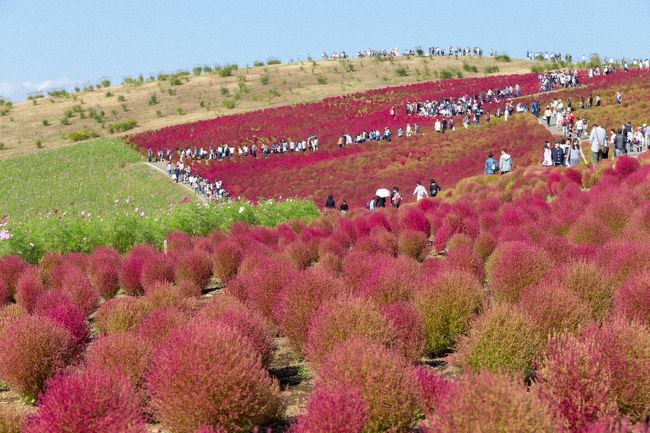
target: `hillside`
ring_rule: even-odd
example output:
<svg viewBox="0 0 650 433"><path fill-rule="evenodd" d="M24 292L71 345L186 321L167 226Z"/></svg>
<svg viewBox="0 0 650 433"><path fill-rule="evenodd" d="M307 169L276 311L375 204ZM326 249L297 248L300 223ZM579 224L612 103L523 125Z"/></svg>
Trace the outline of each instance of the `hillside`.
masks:
<svg viewBox="0 0 650 433"><path fill-rule="evenodd" d="M391 86L428 81L451 76L485 76L487 67L498 67L497 75L529 72L532 62L516 60L509 62L499 62L491 58L401 57L382 60L372 58L343 61L324 61L262 66L240 69L226 69L199 74L165 75L151 81L144 80L142 84L134 84L104 87L90 91L85 90L67 95L39 98L16 104L0 119L0 160L33 153L42 148L50 149L72 144L68 134L87 128L102 137L120 135L120 131L110 132L111 126L119 130L119 122L136 121L138 126L128 133L158 129L165 126L212 118L221 115L247 112L266 108L319 100L326 97Z"/></svg>

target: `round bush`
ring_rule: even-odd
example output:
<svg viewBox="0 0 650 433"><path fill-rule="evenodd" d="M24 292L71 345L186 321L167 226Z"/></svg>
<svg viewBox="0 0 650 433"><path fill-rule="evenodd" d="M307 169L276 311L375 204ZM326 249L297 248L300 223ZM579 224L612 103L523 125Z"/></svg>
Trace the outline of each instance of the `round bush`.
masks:
<svg viewBox="0 0 650 433"><path fill-rule="evenodd" d="M121 297L106 302L100 307L95 316L95 325L101 334L108 334L131 331L135 330L140 320L145 316L153 309L150 303L146 300L129 297Z"/></svg>
<svg viewBox="0 0 650 433"><path fill-rule="evenodd" d="M75 305L88 316L96 310L99 302L99 292L92 287L84 271L78 268L68 266L66 275L62 279L61 287Z"/></svg>
<svg viewBox="0 0 650 433"><path fill-rule="evenodd" d="M643 418L650 410L650 377L647 373L650 369L650 331L642 325L634 322L629 323L619 317L599 327L595 325L585 329L580 336L559 338L550 344L539 375L540 388L545 395L554 405L569 425L582 425L590 421L594 421L601 415L606 416L616 412L611 406L616 405L619 412L635 422Z"/></svg>
<svg viewBox="0 0 650 433"><path fill-rule="evenodd" d="M248 340L238 331L218 323L206 327L204 323L191 323L172 332L169 339L156 350L147 379L147 386L151 400L150 406L162 424L179 433L192 433L201 426L221 427L229 431L248 431L255 426L264 424L278 417L282 409L279 387L263 368L259 357Z"/></svg>
<svg viewBox="0 0 650 433"><path fill-rule="evenodd" d="M523 290L518 305L532 319L543 334L547 336L560 331L574 332L591 319L591 311L587 304L580 300L576 294L555 283L544 283L532 286Z"/></svg>
<svg viewBox="0 0 650 433"><path fill-rule="evenodd" d="M317 364L321 363L334 348L338 344L356 337L362 337L369 341L375 342L389 346L393 344L396 339L391 326L372 303L363 299L343 296L327 302L320 307L310 320L305 351L308 358Z"/></svg>
<svg viewBox="0 0 650 433"><path fill-rule="evenodd" d="M413 230L418 231L422 233L428 238L431 229L430 224L424 212L416 207L409 207L400 213L400 220L402 227L408 230Z"/></svg>
<svg viewBox="0 0 650 433"><path fill-rule="evenodd" d="M184 324L189 320L187 314L183 312L180 309L173 307L167 308L157 308L139 320L136 332L154 347L166 339L172 330Z"/></svg>
<svg viewBox="0 0 650 433"><path fill-rule="evenodd" d="M25 418L25 414L17 411L14 407L2 405L0 408L0 433L21 433L23 430L23 426Z"/></svg>
<svg viewBox="0 0 650 433"><path fill-rule="evenodd" d="M357 286L357 294L362 297L366 298L375 302L380 305L388 305L397 302L409 300L419 284L420 268L419 264L411 258L403 256L395 258L388 256L375 256L374 262L368 273L360 280Z"/></svg>
<svg viewBox="0 0 650 433"><path fill-rule="evenodd" d="M546 251L536 246L520 242L508 242L499 245L490 257L487 266L487 276L495 299L516 303L522 290L531 285L540 283L548 270L553 266L553 262Z"/></svg>
<svg viewBox="0 0 650 433"><path fill-rule="evenodd" d="M233 241L224 241L217 244L214 249L215 251L213 257L213 274L224 282L235 276L243 257L241 249L237 243Z"/></svg>
<svg viewBox="0 0 650 433"><path fill-rule="evenodd" d="M40 273L34 268L25 268L18 279L15 286L15 299L17 304L24 308L27 312L32 313L36 305L38 298L45 293L45 288L44 288Z"/></svg>
<svg viewBox="0 0 650 433"><path fill-rule="evenodd" d="M633 276L624 283L617 293L614 300L614 312L631 320L638 320L650 327L650 272L646 272Z"/></svg>
<svg viewBox="0 0 650 433"><path fill-rule="evenodd" d="M177 283L186 282L190 282L194 284L202 290L208 285L212 276L212 260L206 253L196 250L192 250L181 255L176 265L175 274L175 280Z"/></svg>
<svg viewBox="0 0 650 433"><path fill-rule="evenodd" d="M441 374L430 368L424 367L420 367L416 369L416 376L419 386L421 403L420 404L426 417L432 417L439 402L446 398L449 391L453 385L450 381L446 380Z"/></svg>
<svg viewBox="0 0 650 433"><path fill-rule="evenodd" d="M458 366L469 367L475 371L484 368L494 371L503 371L518 375L523 378L529 377L532 372L532 361L539 351L544 340L542 335L528 316L515 307L505 304L495 304L478 316L470 326L470 330L468 335L460 337L457 344L457 352L451 355L451 361Z"/></svg>
<svg viewBox="0 0 650 433"><path fill-rule="evenodd" d="M20 257L13 255L9 255L0 259L0 277L4 282L8 290L9 296L12 299L15 290L15 286L21 273L30 265Z"/></svg>
<svg viewBox="0 0 650 433"><path fill-rule="evenodd" d="M291 263L299 270L303 270L307 268L311 265L312 259L311 251L309 247L303 241L298 240L290 243L286 246L284 250L284 254Z"/></svg>
<svg viewBox="0 0 650 433"><path fill-rule="evenodd" d="M495 237L491 233L487 232L481 232L476 239L474 244L474 248L477 254L485 261L491 255L495 248L497 243Z"/></svg>
<svg viewBox="0 0 650 433"><path fill-rule="evenodd" d="M473 248L463 245L447 251L445 257L445 266L450 269L454 269L470 273L476 277L479 281L483 281L485 277L485 264L479 255L475 252Z"/></svg>
<svg viewBox="0 0 650 433"><path fill-rule="evenodd" d="M38 412L27 420L23 433L74 433L97 432L146 433L145 421L139 404L141 400L131 383L121 375L97 369L86 369L65 375L59 375L48 382L46 394L39 396Z"/></svg>
<svg viewBox="0 0 650 433"><path fill-rule="evenodd" d="M0 278L0 307L4 305L9 302L10 298L9 295L9 289L7 284L4 280Z"/></svg>
<svg viewBox="0 0 650 433"><path fill-rule="evenodd" d="M187 234L179 231L171 231L166 234L165 239L167 242L167 251L171 252L189 250L192 246L192 241L191 237Z"/></svg>
<svg viewBox="0 0 650 433"><path fill-rule="evenodd" d="M421 262L424 258L428 240L427 235L420 231L408 229L401 232L398 239L398 249L399 253L405 256L410 257Z"/></svg>
<svg viewBox="0 0 650 433"><path fill-rule="evenodd" d="M157 285L174 282L175 270L173 259L168 255L163 253L159 253L147 259L143 265L140 278L140 282L145 293L151 290Z"/></svg>
<svg viewBox="0 0 650 433"><path fill-rule="evenodd" d="M424 430L429 433L474 433L478 431L485 433L514 432L521 433L553 433L557 431L551 411L545 403L533 393L527 391L523 383L507 375L499 375L484 371L474 373L467 373L462 380L450 386L444 399L439 400L434 410L434 415L429 418L430 426Z"/></svg>
<svg viewBox="0 0 650 433"><path fill-rule="evenodd" d="M5 382L15 391L25 396L35 398L42 389L46 380L52 376L60 369L64 368L72 358L71 341L71 335L66 329L51 320L36 316L25 316L13 320L8 323L4 332L0 337L0 378Z"/></svg>
<svg viewBox="0 0 650 433"><path fill-rule="evenodd" d="M139 387L143 384L144 377L149 367L153 349L151 345L143 338L137 334L130 332L113 334L100 337L94 341L88 348L86 352L86 365L92 369L102 369L109 372L115 371L125 376L135 387Z"/></svg>
<svg viewBox="0 0 650 433"><path fill-rule="evenodd" d="M69 331L72 338L72 350L75 357L81 354L89 340L90 334L90 330L84 313L68 299L62 291L50 291L44 296L40 297L35 310L35 314L49 318ZM57 292L61 294L48 301L48 295L56 295Z"/></svg>
<svg viewBox="0 0 650 433"><path fill-rule="evenodd" d="M300 272L283 287L279 294L273 312L273 316L282 334L287 337L292 345L297 351L302 352L307 335L309 323L312 316L324 302L337 296L344 292L344 286L340 279L334 277L322 270L310 269Z"/></svg>
<svg viewBox="0 0 650 433"><path fill-rule="evenodd" d="M481 306L483 297L483 288L476 278L467 272L451 270L444 272L427 283L415 296L413 303L423 320L427 350L433 354L440 354L449 350L456 338L467 330L470 319L477 313Z"/></svg>
<svg viewBox="0 0 650 433"><path fill-rule="evenodd" d="M96 248L88 259L88 266L87 270L88 278L93 288L99 292L102 298L106 300L113 298L117 293L119 289L119 272L121 261L119 254L116 250L108 248Z"/></svg>
<svg viewBox="0 0 650 433"><path fill-rule="evenodd" d="M280 261L272 258L265 257L260 259L254 270L239 275L238 279L244 290L246 299L246 304L254 310L260 313L267 319L272 319L272 312L277 300L279 294L282 289L293 277L294 271L289 263Z"/></svg>
<svg viewBox="0 0 650 433"><path fill-rule="evenodd" d="M424 352L426 344L423 321L419 313L408 303L403 302L388 305L381 308L381 313L388 321L396 338L393 346L395 350L401 353L408 359L414 361L418 360Z"/></svg>
<svg viewBox="0 0 650 433"><path fill-rule="evenodd" d="M131 249L122 262L119 273L119 278L120 286L125 293L133 296L141 294L144 291L140 280L141 280L142 269L144 265L152 256L156 255L155 249L149 245L138 245Z"/></svg>
<svg viewBox="0 0 650 433"><path fill-rule="evenodd" d="M613 281L604 273L601 267L591 262L583 261L577 261L570 263L563 267L557 279L559 284L575 294L590 307L592 316L599 321L609 314L612 304L613 295L615 288Z"/></svg>
<svg viewBox="0 0 650 433"><path fill-rule="evenodd" d="M368 419L363 432L367 433L384 431L405 432L410 431L418 417L419 407L419 390L413 369L404 357L380 344L369 342L363 339L356 338L342 343L335 347L331 354L317 372L317 389L333 390L342 387L357 390L362 401L368 405Z"/></svg>
<svg viewBox="0 0 650 433"><path fill-rule="evenodd" d="M338 386L334 385L331 389L317 389L310 397L306 405L306 414L298 417L296 423L291 426L289 433L362 433L368 420L368 404L362 400L357 390L343 385Z"/></svg>

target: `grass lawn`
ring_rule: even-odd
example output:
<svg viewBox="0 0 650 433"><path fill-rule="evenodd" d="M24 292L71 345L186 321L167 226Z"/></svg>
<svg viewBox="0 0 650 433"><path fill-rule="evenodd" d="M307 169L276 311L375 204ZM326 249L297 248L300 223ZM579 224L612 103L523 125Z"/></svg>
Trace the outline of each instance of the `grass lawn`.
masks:
<svg viewBox="0 0 650 433"><path fill-rule="evenodd" d="M96 216L108 216L120 211L129 212L143 210L150 215L167 210L187 196L196 201L190 192L178 185L173 184L162 174L145 165L143 157L118 140L100 139L67 147L17 158L0 161L0 216L8 214L10 223L24 223L32 219L40 218L57 209L59 213L78 214L84 211Z"/></svg>

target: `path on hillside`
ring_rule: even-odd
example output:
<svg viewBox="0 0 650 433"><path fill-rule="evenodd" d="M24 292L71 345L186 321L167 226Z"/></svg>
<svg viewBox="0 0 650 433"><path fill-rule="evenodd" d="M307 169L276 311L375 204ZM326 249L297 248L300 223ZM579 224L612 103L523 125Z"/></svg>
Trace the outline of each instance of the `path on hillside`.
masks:
<svg viewBox="0 0 650 433"><path fill-rule="evenodd" d="M198 194L186 183L181 182L177 182L177 184L185 188L189 191L193 193L203 204L208 205L209 203L206 197L202 195ZM169 176L165 170L155 163L145 162L146 165L162 174L171 182Z"/></svg>
<svg viewBox="0 0 650 433"><path fill-rule="evenodd" d="M547 126L546 121L544 117L539 117L538 119L539 123L545 127L552 135L563 135L562 128L558 127L554 118L551 118L550 126ZM640 152L637 152L633 145L630 149L630 151L626 154L635 158L639 156ZM580 137L581 142L588 141L588 136L584 136ZM570 136L572 137L576 135Z"/></svg>

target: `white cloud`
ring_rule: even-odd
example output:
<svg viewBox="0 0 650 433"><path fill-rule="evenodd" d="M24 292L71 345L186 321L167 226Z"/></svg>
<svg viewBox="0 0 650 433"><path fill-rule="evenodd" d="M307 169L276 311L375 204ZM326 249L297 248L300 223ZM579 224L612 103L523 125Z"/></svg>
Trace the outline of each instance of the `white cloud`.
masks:
<svg viewBox="0 0 650 433"><path fill-rule="evenodd" d="M25 92L43 92L54 88L58 88L67 87L75 84L75 82L69 78L63 77L65 78L51 79L46 80L37 83L27 82L22 83L21 87L23 88Z"/></svg>
<svg viewBox="0 0 650 433"><path fill-rule="evenodd" d="M11 98L16 90L16 86L12 83L7 81L0 81L0 96L2 96L6 98Z"/></svg>

